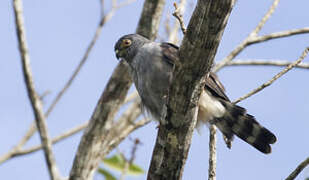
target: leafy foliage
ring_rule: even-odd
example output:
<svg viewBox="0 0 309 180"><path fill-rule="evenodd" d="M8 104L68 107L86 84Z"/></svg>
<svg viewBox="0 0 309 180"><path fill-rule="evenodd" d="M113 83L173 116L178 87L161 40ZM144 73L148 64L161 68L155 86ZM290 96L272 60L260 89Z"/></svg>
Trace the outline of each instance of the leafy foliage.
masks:
<svg viewBox="0 0 309 180"><path fill-rule="evenodd" d="M126 161L122 155L118 154L113 156L112 157L103 159L103 161L104 165L110 168L120 172L123 172L125 167ZM127 170L127 174L132 175L140 175L144 173L144 170L140 167L137 165L132 163L128 168Z"/></svg>
<svg viewBox="0 0 309 180"><path fill-rule="evenodd" d="M99 173L105 177L105 180L117 180L110 172L104 169L100 168L98 169L98 173Z"/></svg>

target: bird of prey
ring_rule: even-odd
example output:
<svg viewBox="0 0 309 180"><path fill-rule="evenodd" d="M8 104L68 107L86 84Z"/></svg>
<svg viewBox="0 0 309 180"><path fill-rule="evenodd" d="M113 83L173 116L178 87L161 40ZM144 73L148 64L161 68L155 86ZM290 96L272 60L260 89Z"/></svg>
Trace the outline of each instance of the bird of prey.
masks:
<svg viewBox="0 0 309 180"><path fill-rule="evenodd" d="M115 43L115 52L117 59L123 59L128 63L131 70L130 72L137 90L141 98L143 106L151 115L155 119L162 123L162 112L166 103L167 94L172 80L173 66L179 59L178 53L179 49L176 45L169 43L160 43L154 42L138 34L130 34L122 37ZM210 72L206 80L206 84L201 94L198 107L197 125L209 123L216 125L218 129L222 132L226 143L230 149L234 134L258 150L266 154L271 152L271 144L276 143L276 138L274 134L264 127L259 124L252 115L246 113L246 109L231 103L226 94L223 86L214 73Z"/></svg>

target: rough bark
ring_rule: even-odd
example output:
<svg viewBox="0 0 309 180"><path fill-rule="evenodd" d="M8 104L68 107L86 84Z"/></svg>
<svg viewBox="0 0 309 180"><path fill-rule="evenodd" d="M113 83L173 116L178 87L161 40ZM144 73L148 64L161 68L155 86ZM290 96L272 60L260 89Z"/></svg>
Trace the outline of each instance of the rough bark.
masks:
<svg viewBox="0 0 309 180"><path fill-rule="evenodd" d="M95 109L88 126L85 131L81 141L71 170L69 179L74 180L89 180L93 178L93 175L98 166L102 153L103 145L109 143L104 143L106 133L109 129L114 116L122 102L123 102L128 90L132 83L132 81L129 75L127 64L120 63L119 64L114 71ZM165 0L145 0L144 6L141 18L138 25L137 32L151 39L154 39L158 28Z"/></svg>
<svg viewBox="0 0 309 180"><path fill-rule="evenodd" d="M148 38L148 39L155 40L157 35L158 29L160 22L163 10L165 4L165 0L146 0L144 4L143 9L141 16L141 17L139 20L138 26L136 32L136 33L144 36Z"/></svg>
<svg viewBox="0 0 309 180"><path fill-rule="evenodd" d="M153 180L169 180L171 179L176 180L181 178L191 142L192 135L196 122L197 110L196 106L198 102L201 90L204 84L203 82L210 69L225 27L232 8L234 4L234 0L223 0L219 1L213 0L199 0L190 21L180 49L180 62L176 63L173 75L173 81L170 88L169 99L166 110L166 120L167 124L160 126L153 154L150 168L148 174L148 179Z"/></svg>

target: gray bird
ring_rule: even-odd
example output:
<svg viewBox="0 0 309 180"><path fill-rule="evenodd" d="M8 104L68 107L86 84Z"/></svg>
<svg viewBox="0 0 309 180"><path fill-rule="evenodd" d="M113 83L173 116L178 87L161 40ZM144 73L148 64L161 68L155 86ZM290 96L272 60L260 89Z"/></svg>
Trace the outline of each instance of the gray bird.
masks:
<svg viewBox="0 0 309 180"><path fill-rule="evenodd" d="M129 65L136 88L141 98L143 106L155 119L163 123L162 113L164 109L168 92L172 79L173 66L179 59L178 53L179 49L176 45L169 43L161 43L153 42L142 36L137 34L129 34L120 38L115 45L115 51L117 59L124 59ZM209 123L215 124L223 134L226 144L230 149L234 134L263 153L271 153L271 148L270 144L276 143L276 138L274 134L259 124L252 115L246 113L246 109L236 105L232 104L226 94L223 86L214 73L210 72L209 76L206 80L206 84L199 101L199 108L198 112L197 125Z"/></svg>

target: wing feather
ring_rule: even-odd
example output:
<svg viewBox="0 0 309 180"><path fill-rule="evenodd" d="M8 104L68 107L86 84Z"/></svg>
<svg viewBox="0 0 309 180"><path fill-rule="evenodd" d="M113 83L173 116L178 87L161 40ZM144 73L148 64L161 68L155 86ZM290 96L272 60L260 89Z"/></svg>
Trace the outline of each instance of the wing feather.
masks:
<svg viewBox="0 0 309 180"><path fill-rule="evenodd" d="M214 97L217 97L227 101L230 101L225 92L224 86L222 84L219 80L216 74L212 72L210 72L208 77L206 80L205 89L209 91ZM160 45L162 49L163 56L165 61L170 64L173 65L178 61L179 61L179 47L171 43L170 43L165 42Z"/></svg>

